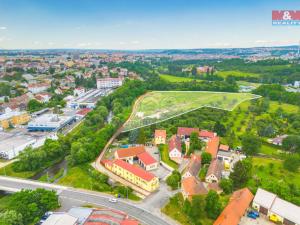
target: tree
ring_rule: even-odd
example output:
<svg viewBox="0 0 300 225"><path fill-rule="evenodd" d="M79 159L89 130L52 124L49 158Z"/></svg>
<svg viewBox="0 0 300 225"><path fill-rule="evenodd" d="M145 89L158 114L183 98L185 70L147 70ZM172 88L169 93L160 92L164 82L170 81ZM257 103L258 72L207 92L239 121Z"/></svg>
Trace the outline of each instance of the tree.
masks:
<svg viewBox="0 0 300 225"><path fill-rule="evenodd" d="M166 181L168 185L173 189L171 190L175 190L179 188L180 183L181 179L181 175L177 170L173 170L172 174L168 177Z"/></svg>
<svg viewBox="0 0 300 225"><path fill-rule="evenodd" d="M221 211L221 204L219 199L219 195L214 191L210 190L207 195L206 198L206 202L205 209L208 217L212 219L216 219L219 215Z"/></svg>
<svg viewBox="0 0 300 225"><path fill-rule="evenodd" d="M201 155L201 160L202 164L209 164L210 163L212 159L212 155L211 154L207 152L203 152Z"/></svg>
<svg viewBox="0 0 300 225"><path fill-rule="evenodd" d="M137 141L139 133L137 129L133 130L132 129L129 133L129 143L133 144L137 143Z"/></svg>
<svg viewBox="0 0 300 225"><path fill-rule="evenodd" d="M255 155L258 151L259 153L262 143L260 138L252 134L245 134L242 138L242 148L244 152L248 155Z"/></svg>
<svg viewBox="0 0 300 225"><path fill-rule="evenodd" d="M199 134L196 132L192 132L190 136L190 143L189 150L189 154L193 153L196 150L201 150L202 147L201 142L199 139Z"/></svg>
<svg viewBox="0 0 300 225"><path fill-rule="evenodd" d="M218 121L217 121L214 126L213 130L219 135L224 137L226 134L226 129L224 125Z"/></svg>
<svg viewBox="0 0 300 225"><path fill-rule="evenodd" d="M41 110L43 107L44 109L44 104L40 102L35 99L33 99L29 101L27 107L27 109L31 112L33 112Z"/></svg>
<svg viewBox="0 0 300 225"><path fill-rule="evenodd" d="M300 166L300 157L297 155L290 155L284 160L283 164L284 168L292 172L297 172Z"/></svg>
<svg viewBox="0 0 300 225"><path fill-rule="evenodd" d="M17 212L13 210L7 210L4 212L0 213L0 224L7 225L23 225L23 221L22 214Z"/></svg>
<svg viewBox="0 0 300 225"><path fill-rule="evenodd" d="M205 215L205 200L203 196L193 196L191 203L191 209L188 215L190 219L193 223L193 224L198 225L202 225L201 220Z"/></svg>
<svg viewBox="0 0 300 225"><path fill-rule="evenodd" d="M222 179L220 182L220 186L223 190L225 194L229 194L232 193L233 189L233 183L231 179Z"/></svg>
<svg viewBox="0 0 300 225"><path fill-rule="evenodd" d="M286 151L290 152L295 153L295 152L300 153L300 136L295 135L291 135L287 137L283 140L282 145L283 149Z"/></svg>
<svg viewBox="0 0 300 225"><path fill-rule="evenodd" d="M193 76L196 76L197 74L197 68L194 66L193 65L191 72Z"/></svg>
<svg viewBox="0 0 300 225"><path fill-rule="evenodd" d="M236 189L241 188L245 186L252 175L252 165L250 161L248 160L244 160L242 161L238 161L235 165L233 169L233 171L230 175L230 179L232 179L234 189Z"/></svg>
<svg viewBox="0 0 300 225"><path fill-rule="evenodd" d="M139 131L138 138L137 139L137 143L140 144L145 144L146 140L145 132L143 128L142 127Z"/></svg>

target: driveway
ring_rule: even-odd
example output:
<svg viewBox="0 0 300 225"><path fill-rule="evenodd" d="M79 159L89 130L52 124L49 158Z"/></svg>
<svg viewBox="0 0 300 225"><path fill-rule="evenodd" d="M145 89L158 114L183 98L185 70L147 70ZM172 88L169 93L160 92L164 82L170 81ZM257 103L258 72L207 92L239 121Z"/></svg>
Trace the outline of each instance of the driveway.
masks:
<svg viewBox="0 0 300 225"><path fill-rule="evenodd" d="M247 216L242 217L241 221L240 221L239 225L274 225L274 223L270 222L267 217L261 215L259 218L255 219L248 218Z"/></svg>

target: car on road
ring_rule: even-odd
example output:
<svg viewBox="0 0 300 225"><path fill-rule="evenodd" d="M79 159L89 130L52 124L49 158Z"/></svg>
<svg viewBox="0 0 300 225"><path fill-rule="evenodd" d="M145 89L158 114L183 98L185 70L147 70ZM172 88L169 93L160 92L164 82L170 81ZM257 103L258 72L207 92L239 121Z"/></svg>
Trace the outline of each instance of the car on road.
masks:
<svg viewBox="0 0 300 225"><path fill-rule="evenodd" d="M113 198L109 198L109 202L113 203L117 203L117 199Z"/></svg>
<svg viewBox="0 0 300 225"><path fill-rule="evenodd" d="M258 215L257 217L257 214L252 211L251 211L247 213L247 217L254 219L257 219Z"/></svg>

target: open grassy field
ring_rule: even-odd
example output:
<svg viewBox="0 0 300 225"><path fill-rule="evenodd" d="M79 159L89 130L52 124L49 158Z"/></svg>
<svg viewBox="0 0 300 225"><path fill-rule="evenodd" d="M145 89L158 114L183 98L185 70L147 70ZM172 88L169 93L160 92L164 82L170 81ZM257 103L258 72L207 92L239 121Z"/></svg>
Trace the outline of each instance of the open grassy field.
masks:
<svg viewBox="0 0 300 225"><path fill-rule="evenodd" d="M219 77L220 76L224 78L229 77L227 76L242 77L258 77L261 75L254 73L245 72L237 71L219 71L216 73Z"/></svg>
<svg viewBox="0 0 300 225"><path fill-rule="evenodd" d="M178 169L178 164L177 164L169 158L169 153L168 146L166 145L162 145L164 146L160 146L159 148L161 160L165 163L171 167L175 169Z"/></svg>
<svg viewBox="0 0 300 225"><path fill-rule="evenodd" d="M163 74L158 75L163 79L168 81L171 82L187 82L194 81L195 79L187 77L179 77L171 75ZM202 80L197 80L200 81Z"/></svg>
<svg viewBox="0 0 300 225"><path fill-rule="evenodd" d="M124 127L124 131L127 131L161 122L197 109L204 107L208 107L217 108L230 111L232 110L241 103L247 100L258 98L261 96L259 96L248 93L238 93L216 92L194 91L153 91L141 96L136 102L132 114Z"/></svg>
<svg viewBox="0 0 300 225"><path fill-rule="evenodd" d="M23 178L29 178L35 175L36 173L36 171L31 171L19 172L15 172L12 167L13 165L14 164L10 164L0 169L0 175L7 176Z"/></svg>

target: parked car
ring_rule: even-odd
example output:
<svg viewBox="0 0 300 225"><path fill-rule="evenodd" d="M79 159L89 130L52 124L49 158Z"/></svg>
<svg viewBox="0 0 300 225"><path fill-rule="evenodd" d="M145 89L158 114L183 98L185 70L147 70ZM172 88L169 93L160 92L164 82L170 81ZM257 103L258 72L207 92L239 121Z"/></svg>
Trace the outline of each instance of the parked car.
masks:
<svg viewBox="0 0 300 225"><path fill-rule="evenodd" d="M249 212L253 214L257 217L259 217L260 216L258 212L253 210Z"/></svg>
<svg viewBox="0 0 300 225"><path fill-rule="evenodd" d="M113 203L117 203L117 199L113 198L109 198L109 202Z"/></svg>
<svg viewBox="0 0 300 225"><path fill-rule="evenodd" d="M256 214L252 212L248 212L247 217L254 219L258 219L257 218Z"/></svg>

